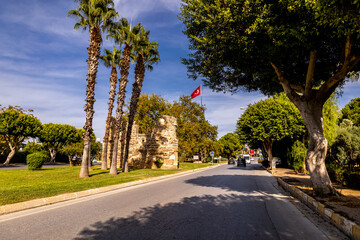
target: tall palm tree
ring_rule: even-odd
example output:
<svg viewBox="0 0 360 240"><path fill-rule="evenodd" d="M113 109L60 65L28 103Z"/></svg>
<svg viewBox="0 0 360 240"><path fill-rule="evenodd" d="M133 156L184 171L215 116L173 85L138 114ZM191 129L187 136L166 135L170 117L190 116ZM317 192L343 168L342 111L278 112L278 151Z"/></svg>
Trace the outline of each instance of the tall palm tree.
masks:
<svg viewBox="0 0 360 240"><path fill-rule="evenodd" d="M118 15L114 8L114 4L113 0L74 0L79 3L79 4L76 10L69 11L67 15L75 17L78 21L75 25L74 29L82 28L84 30L89 29L90 39L90 43L88 49L88 60L87 58L88 68L87 78L86 103L84 109L86 113L86 119L84 127L85 132L83 136L84 142L83 158L81 166L80 177L89 177L88 163L90 160L91 136L93 131L92 126L92 122L94 113L95 91L96 77L98 65L98 61L100 54L100 45L102 41L101 30L104 30L112 21L112 19Z"/></svg>
<svg viewBox="0 0 360 240"><path fill-rule="evenodd" d="M114 39L115 43L120 45L124 45L123 53L120 64L120 72L121 76L119 82L119 88L116 113L114 139L113 151L111 165L110 170L110 174L117 175L117 157L119 140L119 136L121 129L121 123L123 112L122 108L124 104L125 99L126 87L128 82L128 78L131 58L131 54L134 44L138 41L141 28L141 24L140 23L132 27L126 18L121 18L120 21L113 25L113 26L110 30L110 34L106 37Z"/></svg>
<svg viewBox="0 0 360 240"><path fill-rule="evenodd" d="M159 63L160 59L158 48L158 42L149 42L149 37L150 31L146 31L142 27L140 36L140 40L134 49L137 54L136 60L135 75L135 81L133 85L132 97L131 97L129 117L128 121L128 125L126 135L126 142L124 158L123 167L122 172L128 172L128 163L129 147L131 136L131 132L134 120L135 115L137 110L139 97L141 92L141 90L145 75L145 70L146 68L151 71L153 70L153 64Z"/></svg>
<svg viewBox="0 0 360 240"><path fill-rule="evenodd" d="M102 164L101 169L106 171L107 167L107 156L109 137L111 120L115 97L116 93L117 75L117 68L120 64L121 58L121 50L120 50L115 47L113 47L113 51L106 49L105 50L105 55L101 57L101 59L106 67L107 67L111 68L110 83L109 101L108 106L108 113L106 121L105 132L104 138L103 141L103 147Z"/></svg>

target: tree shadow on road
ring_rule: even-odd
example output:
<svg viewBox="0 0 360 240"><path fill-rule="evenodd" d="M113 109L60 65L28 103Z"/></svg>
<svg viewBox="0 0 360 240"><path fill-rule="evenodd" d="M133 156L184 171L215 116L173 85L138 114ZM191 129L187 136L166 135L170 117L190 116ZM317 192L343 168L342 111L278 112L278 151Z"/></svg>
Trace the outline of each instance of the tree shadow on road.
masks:
<svg viewBox="0 0 360 240"><path fill-rule="evenodd" d="M185 181L186 183L198 186L206 187L219 188L229 191L234 191L244 193L258 193L260 192L270 194L274 193L274 189L271 187L263 187L265 184L272 185L276 180L271 176L266 176L244 175L239 175L235 174L233 175L221 175L203 176L195 178L190 179Z"/></svg>
<svg viewBox="0 0 360 240"><path fill-rule="evenodd" d="M178 202L168 203L164 205L159 204L136 211L132 215L122 218L111 218L103 222L98 222L82 230L75 239L80 240L110 239L139 240L147 239L151 240L172 239L194 239L198 240L227 239L278 239L278 235L267 214L263 198L260 196L242 196L235 194L222 194L215 196L207 195L199 197L191 197L185 198ZM296 239L295 233L288 233Z"/></svg>

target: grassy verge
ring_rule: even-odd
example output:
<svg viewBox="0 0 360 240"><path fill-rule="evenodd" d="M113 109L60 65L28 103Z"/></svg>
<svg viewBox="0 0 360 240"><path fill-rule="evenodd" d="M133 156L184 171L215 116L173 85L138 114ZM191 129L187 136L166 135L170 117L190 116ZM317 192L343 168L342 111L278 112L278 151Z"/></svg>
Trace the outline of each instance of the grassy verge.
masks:
<svg viewBox="0 0 360 240"><path fill-rule="evenodd" d="M90 178L79 178L80 167L65 167L43 168L42 170L34 171L29 171L28 169L6 170L0 170L0 205L8 204L40 198L53 196L65 193L75 192L95 188L122 183L154 177L171 174L188 170L210 166L209 164L204 164L180 163L180 169L163 170L157 169L140 169L132 170L128 173L121 173L117 175L110 175L108 170L101 170L99 166L94 166L94 170L90 172Z"/></svg>

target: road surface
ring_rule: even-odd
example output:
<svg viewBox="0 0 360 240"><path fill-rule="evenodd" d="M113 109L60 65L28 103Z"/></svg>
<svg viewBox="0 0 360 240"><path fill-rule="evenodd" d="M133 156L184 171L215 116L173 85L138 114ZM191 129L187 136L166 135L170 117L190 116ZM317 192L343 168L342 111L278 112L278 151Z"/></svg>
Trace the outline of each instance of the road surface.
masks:
<svg viewBox="0 0 360 240"><path fill-rule="evenodd" d="M249 239L348 239L333 227L308 211L305 207L290 197L278 187L275 179L258 165L248 164L246 168L232 165L224 165L218 168L124 189L39 208L6 215L0 217L0 239L122 239L126 240L133 239L139 240L144 239L194 239L198 240Z"/></svg>

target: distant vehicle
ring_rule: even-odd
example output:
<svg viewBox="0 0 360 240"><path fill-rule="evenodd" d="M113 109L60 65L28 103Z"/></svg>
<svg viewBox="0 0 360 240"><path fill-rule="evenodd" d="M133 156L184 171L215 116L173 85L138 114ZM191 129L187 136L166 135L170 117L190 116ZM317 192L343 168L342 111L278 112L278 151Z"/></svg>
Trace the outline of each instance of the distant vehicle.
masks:
<svg viewBox="0 0 360 240"><path fill-rule="evenodd" d="M246 154L244 154L243 157L244 158L246 163L249 164L251 163L250 159L250 155Z"/></svg>
<svg viewBox="0 0 360 240"><path fill-rule="evenodd" d="M242 158L238 158L237 163L237 165L238 167L242 166L246 167L246 161L244 157Z"/></svg>
<svg viewBox="0 0 360 240"><path fill-rule="evenodd" d="M235 160L231 158L228 160L228 164L235 164Z"/></svg>

